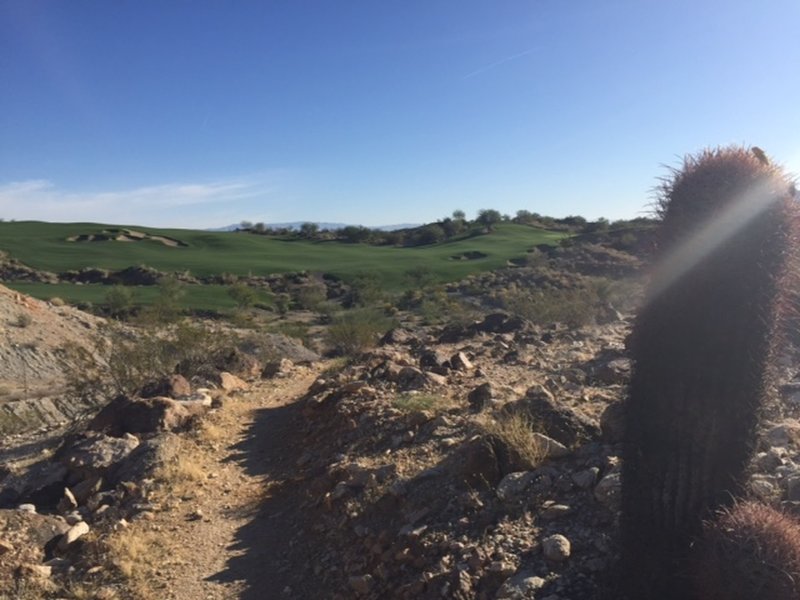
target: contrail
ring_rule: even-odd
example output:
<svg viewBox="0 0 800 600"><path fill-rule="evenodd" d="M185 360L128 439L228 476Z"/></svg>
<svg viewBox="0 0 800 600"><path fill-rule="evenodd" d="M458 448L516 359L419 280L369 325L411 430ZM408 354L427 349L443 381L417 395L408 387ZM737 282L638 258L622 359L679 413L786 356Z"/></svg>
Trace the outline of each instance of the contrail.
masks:
<svg viewBox="0 0 800 600"><path fill-rule="evenodd" d="M474 77L500 65L534 53L537 49L533 48L504 58L489 64L474 71L461 78L465 80Z"/></svg>

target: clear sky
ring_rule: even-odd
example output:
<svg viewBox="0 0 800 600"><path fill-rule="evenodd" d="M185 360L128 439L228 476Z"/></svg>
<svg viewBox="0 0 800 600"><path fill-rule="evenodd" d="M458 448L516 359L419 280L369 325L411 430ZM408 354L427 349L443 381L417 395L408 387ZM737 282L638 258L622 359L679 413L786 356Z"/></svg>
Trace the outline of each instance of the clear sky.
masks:
<svg viewBox="0 0 800 600"><path fill-rule="evenodd" d="M221 226L242 221L333 221L371 225L433 221L461 208L471 217L482 207L514 215L518 208L558 216L628 218L646 211L656 179L683 155L709 145L736 143L758 145L794 172L800 172L800 3L795 0L311 0L210 1L146 0L0 0L0 217L195 227Z"/></svg>

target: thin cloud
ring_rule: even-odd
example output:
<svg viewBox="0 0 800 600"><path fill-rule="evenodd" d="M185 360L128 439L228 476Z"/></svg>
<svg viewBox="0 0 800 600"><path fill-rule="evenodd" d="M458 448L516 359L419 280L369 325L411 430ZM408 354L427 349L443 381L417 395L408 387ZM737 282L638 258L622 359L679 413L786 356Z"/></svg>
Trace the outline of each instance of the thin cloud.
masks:
<svg viewBox="0 0 800 600"><path fill-rule="evenodd" d="M265 179L172 183L118 190L82 192L61 189L49 180L37 179L0 184L0 218L21 220L82 221L166 225L197 224L223 208L227 212L256 198L268 198L275 190L275 186Z"/></svg>
<svg viewBox="0 0 800 600"><path fill-rule="evenodd" d="M465 80L477 76L496 67L534 53L538 49L531 49L512 55L508 56L478 69L466 75L461 79Z"/></svg>

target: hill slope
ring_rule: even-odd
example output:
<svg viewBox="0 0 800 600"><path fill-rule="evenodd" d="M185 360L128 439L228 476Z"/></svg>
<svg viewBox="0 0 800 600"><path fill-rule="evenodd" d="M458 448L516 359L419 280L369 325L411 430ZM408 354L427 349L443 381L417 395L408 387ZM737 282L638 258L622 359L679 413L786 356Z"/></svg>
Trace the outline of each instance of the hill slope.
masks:
<svg viewBox="0 0 800 600"><path fill-rule="evenodd" d="M506 264L508 260L521 257L536 244L556 243L564 234L513 224L502 224L490 235L461 236L442 243L412 248L380 247L329 241L314 241L287 239L247 234L80 223L0 222L0 249L33 268L57 272L93 267L114 270L134 265L144 264L162 271L188 271L197 276L207 276L226 272L241 275L262 275L298 271L324 272L347 279L360 272L375 273L389 290L402 287L404 274L407 270L423 266L441 281L454 281L474 272L494 269Z"/></svg>

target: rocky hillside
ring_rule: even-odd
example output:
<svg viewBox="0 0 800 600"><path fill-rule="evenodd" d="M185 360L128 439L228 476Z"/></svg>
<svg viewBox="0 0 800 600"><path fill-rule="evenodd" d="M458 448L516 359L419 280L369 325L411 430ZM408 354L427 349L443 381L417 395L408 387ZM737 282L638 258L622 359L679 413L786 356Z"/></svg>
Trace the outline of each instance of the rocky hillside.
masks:
<svg viewBox="0 0 800 600"><path fill-rule="evenodd" d="M71 307L40 301L16 292L0 285L0 432L21 431L68 422L87 409L86 405L65 399L61 391L64 375L60 349L69 344L90 348L92 336L96 333L103 320Z"/></svg>

